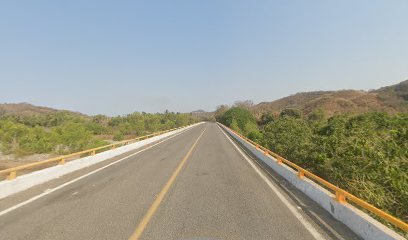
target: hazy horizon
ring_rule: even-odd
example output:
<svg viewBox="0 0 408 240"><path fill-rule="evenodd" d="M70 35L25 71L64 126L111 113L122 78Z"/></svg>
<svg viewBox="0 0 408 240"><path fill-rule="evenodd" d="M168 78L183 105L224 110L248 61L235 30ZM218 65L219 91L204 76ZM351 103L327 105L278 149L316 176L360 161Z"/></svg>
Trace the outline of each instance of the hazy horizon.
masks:
<svg viewBox="0 0 408 240"><path fill-rule="evenodd" d="M137 111L162 112L167 109L176 112L189 112L197 110L213 111L218 104L231 104L238 100L252 100L256 103L274 100L300 92L343 89L368 90L395 84L408 79L408 27L408 1L353 1L327 2L322 0L311 2L302 1L280 2L220 1L196 2L184 1L164 2L145 2L123 1L119 2L97 1L82 2L78 1L62 2L45 1L37 2L12 1L0 3L0 83L2 87L0 102L15 103L24 102L47 107L76 111L87 114L121 115Z"/></svg>

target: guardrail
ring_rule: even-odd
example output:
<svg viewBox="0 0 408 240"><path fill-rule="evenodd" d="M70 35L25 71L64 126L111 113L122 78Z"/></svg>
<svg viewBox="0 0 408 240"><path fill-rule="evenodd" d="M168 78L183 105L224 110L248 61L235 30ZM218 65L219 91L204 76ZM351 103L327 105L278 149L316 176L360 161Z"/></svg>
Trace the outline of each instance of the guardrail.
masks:
<svg viewBox="0 0 408 240"><path fill-rule="evenodd" d="M340 203L345 204L348 200L353 203L368 211L392 224L401 229L408 232L408 224L397 218L379 209L363 200L340 188L336 186L314 174L290 161L275 153L251 140L237 132L222 124L226 128L237 135L240 138L246 141L258 149L262 150L265 155L269 155L273 157L277 160L278 164L285 164L294 169L297 170L297 176L301 179L306 177L323 186L334 192L335 200Z"/></svg>
<svg viewBox="0 0 408 240"><path fill-rule="evenodd" d="M103 146L82 151L49 159L41 161L28 164L22 165L8 169L0 170L0 176L7 176L6 179L11 180L16 179L18 171L26 170L34 168L48 165L51 163L57 163L61 165L65 164L68 159L87 154L92 155L90 156L94 155L98 152L102 152L122 146L145 139L159 135L185 127L189 126L192 124L180 127L162 131L143 136L127 140L125 140L115 143Z"/></svg>

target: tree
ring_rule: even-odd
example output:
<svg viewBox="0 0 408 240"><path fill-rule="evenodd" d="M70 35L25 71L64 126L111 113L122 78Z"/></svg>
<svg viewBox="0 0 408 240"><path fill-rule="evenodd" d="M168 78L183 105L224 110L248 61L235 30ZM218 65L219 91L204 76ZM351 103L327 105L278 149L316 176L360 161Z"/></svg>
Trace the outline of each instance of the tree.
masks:
<svg viewBox="0 0 408 240"><path fill-rule="evenodd" d="M216 112L215 110L214 114L216 121L221 122L221 119L222 115L230 108L226 105L219 105L218 107L217 105Z"/></svg>
<svg viewBox="0 0 408 240"><path fill-rule="evenodd" d="M252 123L256 125L256 121L253 115L246 109L241 108L237 107L233 107L225 112L220 118L221 122L228 126L231 126L233 120L235 119L240 130L244 130L246 125L248 122Z"/></svg>
<svg viewBox="0 0 408 240"><path fill-rule="evenodd" d="M321 109L316 109L311 112L308 116L308 120L312 121L316 121L318 122L322 121L326 118L326 114L324 110L320 108Z"/></svg>
<svg viewBox="0 0 408 240"><path fill-rule="evenodd" d="M235 101L234 105L232 106L235 107L241 108L249 110L254 106L254 104L252 100L245 100L243 101Z"/></svg>
<svg viewBox="0 0 408 240"><path fill-rule="evenodd" d="M291 108L286 108L282 110L280 114L280 117L284 118L285 117L289 117L296 118L298 119L302 117L302 114L300 110Z"/></svg>
<svg viewBox="0 0 408 240"><path fill-rule="evenodd" d="M271 112L265 112L267 113L263 113L260 120L260 125L264 126L265 125L266 125L271 122L274 121L275 118Z"/></svg>

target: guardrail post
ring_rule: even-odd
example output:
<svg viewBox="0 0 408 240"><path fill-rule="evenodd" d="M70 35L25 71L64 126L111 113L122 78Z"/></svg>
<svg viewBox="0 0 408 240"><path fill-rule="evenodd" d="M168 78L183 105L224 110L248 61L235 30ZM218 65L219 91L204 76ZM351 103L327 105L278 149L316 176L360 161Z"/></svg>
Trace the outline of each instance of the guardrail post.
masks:
<svg viewBox="0 0 408 240"><path fill-rule="evenodd" d="M96 153L94 149L91 153L91 156L94 156Z"/></svg>
<svg viewBox="0 0 408 240"><path fill-rule="evenodd" d="M110 148L113 149L117 148L116 147L116 145L114 145Z"/></svg>
<svg viewBox="0 0 408 240"><path fill-rule="evenodd" d="M281 158L279 156L277 159L277 163L281 165L283 162Z"/></svg>
<svg viewBox="0 0 408 240"><path fill-rule="evenodd" d="M346 203L346 197L344 193L340 191L336 191L335 194L335 200L340 203Z"/></svg>
<svg viewBox="0 0 408 240"><path fill-rule="evenodd" d="M298 173L297 174L300 179L303 179L304 177L305 176L303 171L302 170L298 170Z"/></svg>
<svg viewBox="0 0 408 240"><path fill-rule="evenodd" d="M17 174L17 172L15 171L11 171L7 177L7 180L12 180L16 178Z"/></svg>
<svg viewBox="0 0 408 240"><path fill-rule="evenodd" d="M66 163L65 158L61 158L59 162L59 165L64 165Z"/></svg>

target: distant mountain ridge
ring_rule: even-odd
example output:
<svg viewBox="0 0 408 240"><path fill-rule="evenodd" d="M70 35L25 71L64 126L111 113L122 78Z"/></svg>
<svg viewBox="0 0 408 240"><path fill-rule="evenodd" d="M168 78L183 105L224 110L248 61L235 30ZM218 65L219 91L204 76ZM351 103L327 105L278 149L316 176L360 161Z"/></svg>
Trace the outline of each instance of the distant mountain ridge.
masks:
<svg viewBox="0 0 408 240"><path fill-rule="evenodd" d="M284 109L289 108L295 108L307 115L317 109L321 109L325 111L327 115L331 116L346 113L354 114L377 111L390 113L393 114L400 112L408 112L408 80L398 83L398 84L381 88L377 90L368 91L356 90L322 91L302 92L270 102L262 102L252 107L253 112L259 117L262 113L267 112L278 113Z"/></svg>
<svg viewBox="0 0 408 240"><path fill-rule="evenodd" d="M346 113L354 114L377 111L390 113L393 114L401 112L408 112L408 80L396 84L380 88L376 90L367 91L357 90L322 91L302 92L270 102L262 102L251 107L252 112L259 118L265 112L271 112L276 114L280 113L283 109L290 108L298 109L307 115L317 109L322 109L329 116ZM4 103L0 105L0 116L16 115L21 116L43 115L61 112L65 112L71 114L83 116L88 116L78 112L64 110L60 110L41 106L37 106L27 103ZM208 112L201 109L191 112L191 114L200 117L211 118L215 112Z"/></svg>

